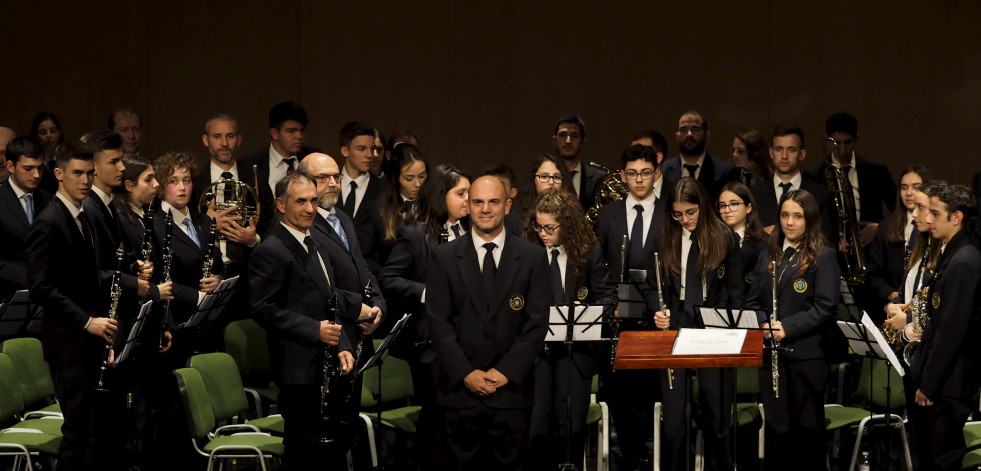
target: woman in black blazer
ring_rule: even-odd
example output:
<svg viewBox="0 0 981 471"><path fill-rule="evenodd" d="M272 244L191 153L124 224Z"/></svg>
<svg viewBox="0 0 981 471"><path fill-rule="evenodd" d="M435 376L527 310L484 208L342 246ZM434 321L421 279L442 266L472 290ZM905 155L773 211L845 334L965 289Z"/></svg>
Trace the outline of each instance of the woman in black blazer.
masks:
<svg viewBox="0 0 981 471"><path fill-rule="evenodd" d="M753 275L759 255L769 243L770 237L763 229L755 208L755 202L752 192L748 186L738 182L730 182L723 187L719 197L718 208L721 219L736 235L736 239L740 248L741 262L743 277L741 288L741 293L744 298L748 295L753 279Z"/></svg>
<svg viewBox="0 0 981 471"><path fill-rule="evenodd" d="M835 251L825 245L821 231L819 209L814 197L805 190L795 190L787 193L780 206L779 219L769 246L759 259L747 306L757 311L761 327L770 328L773 303L772 292L774 267L777 275L777 313L772 324L773 334L785 349L778 353L778 379L775 393L771 355L765 353L760 375L760 391L766 415L767 439L765 455L767 469L785 469L792 464L799 469L824 469L826 458L824 411L824 397L829 366L825 355L840 294L840 274Z"/></svg>
<svg viewBox="0 0 981 471"><path fill-rule="evenodd" d="M570 462L581 460L583 455L586 424L592 378L599 370L606 351L600 342L573 344L571 369L567 348L561 344L546 345L535 360L535 390L529 434L531 450L529 454L534 464L531 469L553 469L566 461L567 428L571 431ZM601 249L575 194L561 189L553 189L542 192L536 205L526 218L524 238L542 245L550 262L549 271L551 286L541 295L548 295L553 305L581 304L615 306L618 301ZM567 413L567 401L571 397L571 414Z"/></svg>

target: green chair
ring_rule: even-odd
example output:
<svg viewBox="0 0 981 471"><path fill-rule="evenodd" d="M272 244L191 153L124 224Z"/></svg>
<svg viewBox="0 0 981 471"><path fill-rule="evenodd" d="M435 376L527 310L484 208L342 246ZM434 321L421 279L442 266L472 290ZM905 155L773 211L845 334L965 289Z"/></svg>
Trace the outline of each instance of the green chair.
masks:
<svg viewBox="0 0 981 471"><path fill-rule="evenodd" d="M981 469L981 449L976 449L966 453L962 461L962 469L969 469L974 470Z"/></svg>
<svg viewBox="0 0 981 471"><path fill-rule="evenodd" d="M251 319L244 319L229 323L226 327L224 333L225 351L234 358L242 377L246 392L251 395L256 404L257 410L261 411L266 410L263 405L276 403L278 399L279 389L272 381L272 373L266 331L255 321Z"/></svg>
<svg viewBox="0 0 981 471"><path fill-rule="evenodd" d="M221 423L228 421L235 423L249 407L248 401L236 363L230 354L219 352L194 355L189 359L188 366L199 371L203 379L209 398L212 411L216 422ZM284 421L281 415L274 415L266 417L259 417L261 410L257 408L256 412L257 418L249 420L242 420L245 424L255 426L259 431L280 436L284 435Z"/></svg>
<svg viewBox="0 0 981 471"><path fill-rule="evenodd" d="M373 366L363 372L360 418L365 422L373 466L377 466L378 457L374 436L374 427L381 426L414 434L421 410L420 406L410 405L414 394L410 367L404 360L390 356L386 353L381 364L381 382L379 386L379 366ZM375 349L379 347L381 340L374 340Z"/></svg>
<svg viewBox="0 0 981 471"><path fill-rule="evenodd" d="M29 470L33 469L32 456L47 456L52 462L50 468L54 468L53 460L57 456L61 438L61 425L63 421L60 417L48 419L33 419L21 420L24 406L20 385L17 381L13 362L8 355L0 353L0 422L6 423L17 422L11 427L0 431L0 456L14 456L13 470L18 470L22 466Z"/></svg>
<svg viewBox="0 0 981 471"><path fill-rule="evenodd" d="M258 432L256 427L246 424L228 425L216 428L216 423L208 391L200 372L193 368L182 368L174 371L182 399L193 446L199 454L208 458L208 471L212 469L215 461L242 458L253 458L257 460L261 469L266 470L266 461L274 458L280 460L284 452L283 438Z"/></svg>
<svg viewBox="0 0 981 471"><path fill-rule="evenodd" d="M591 386L590 403L587 413L587 418L586 422L587 426L591 426L595 425L597 428L597 454L596 471L607 471L610 469L609 460L609 445L610 427L609 410L606 402L597 402L597 395L599 388L599 379L598 375L594 375ZM583 469L587 469L586 460L586 456L584 456Z"/></svg>
<svg viewBox="0 0 981 471"><path fill-rule="evenodd" d="M863 434L869 423L885 425L896 428L900 431L906 461L907 469L913 469L908 439L905 428L905 419L896 413L876 414L865 408L844 406L840 404L825 404L825 418L826 430L837 432L846 428L856 427L856 437L850 463L848 470L855 470ZM861 402L885 409L888 403L891 408L901 408L905 406L905 397L902 379L886 361L865 359L862 365L856 396ZM839 445L837 437L834 446L836 456ZM887 383L891 390L891 394L886 394Z"/></svg>
<svg viewBox="0 0 981 471"><path fill-rule="evenodd" d="M40 411L61 413L60 405L53 401L54 395L54 387L52 377L47 363L44 359L41 341L35 338L26 337L9 339L2 343L2 352L10 356L14 363L16 370L16 375L22 386L23 397L25 405L29 407L40 404L46 404Z"/></svg>

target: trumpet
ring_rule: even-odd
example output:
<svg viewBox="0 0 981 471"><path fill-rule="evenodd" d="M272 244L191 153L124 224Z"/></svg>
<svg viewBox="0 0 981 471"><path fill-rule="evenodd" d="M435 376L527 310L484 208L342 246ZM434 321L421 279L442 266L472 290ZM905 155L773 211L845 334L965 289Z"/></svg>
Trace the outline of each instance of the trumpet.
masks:
<svg viewBox="0 0 981 471"><path fill-rule="evenodd" d="M929 320L927 312L927 307L928 287L924 287L924 280L931 251L929 243L927 244L919 267L920 272L919 279L916 290L905 310L907 312L912 324L913 331L917 333L921 333ZM903 360L909 367L911 365L921 340L912 340L903 348Z"/></svg>
<svg viewBox="0 0 981 471"><path fill-rule="evenodd" d="M826 149L830 147L827 164L824 171L824 175L828 186L832 193L837 211L840 232L846 243L844 258L848 273L847 281L852 284L863 284L868 270L859 236L859 228L854 198L853 188L841 168L834 163L834 157L838 153L837 141L832 138L828 137L823 141Z"/></svg>
<svg viewBox="0 0 981 471"><path fill-rule="evenodd" d="M111 293L111 301L108 315L109 319L114 320L118 319L118 308L122 290L121 281L121 274L124 261L125 250L121 242L116 252L117 258L117 266L112 278ZM110 359L113 350L114 336L108 340L105 348L104 357L100 367L99 379L95 390L104 392L108 390L104 385L106 371L110 363Z"/></svg>

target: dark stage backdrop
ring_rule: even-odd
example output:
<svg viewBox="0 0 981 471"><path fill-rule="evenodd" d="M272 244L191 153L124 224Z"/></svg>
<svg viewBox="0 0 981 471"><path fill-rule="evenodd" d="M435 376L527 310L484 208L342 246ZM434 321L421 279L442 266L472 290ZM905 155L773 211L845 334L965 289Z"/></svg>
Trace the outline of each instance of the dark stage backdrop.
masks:
<svg viewBox="0 0 981 471"><path fill-rule="evenodd" d="M223 111L239 118L246 152L268 145L267 111L275 101L298 100L310 113L307 142L339 158L337 131L346 120L366 121L387 133L404 127L416 133L430 162L453 162L475 171L492 161L510 164L522 177L532 156L549 149L553 120L566 111L582 115L589 131L583 158L613 166L632 133L652 128L668 135L671 155L678 153L673 134L681 110L698 109L708 117L711 133L709 152L728 159L732 134L743 127L756 127L768 134L777 122L794 121L808 133L808 166L817 162L825 117L845 109L860 118L859 153L886 162L894 173L915 162L925 163L942 178L965 183L981 166L981 111L981 1L874 1L562 2L331 2L311 0L244 1L214 0L113 0L96 2L7 2L2 29L8 45L6 66L0 76L0 123L26 134L33 114L44 109L57 113L70 137L103 127L112 108L131 105L143 115L144 155L154 158L167 150L190 150L205 162L200 129L208 116Z"/></svg>

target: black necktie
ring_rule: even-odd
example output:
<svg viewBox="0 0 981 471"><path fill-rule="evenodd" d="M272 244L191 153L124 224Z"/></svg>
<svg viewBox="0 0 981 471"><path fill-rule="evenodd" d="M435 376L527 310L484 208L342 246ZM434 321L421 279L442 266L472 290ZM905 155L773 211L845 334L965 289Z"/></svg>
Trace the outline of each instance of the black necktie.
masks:
<svg viewBox="0 0 981 471"><path fill-rule="evenodd" d="M221 173L220 178L225 179L232 179L234 178L231 172L226 171Z"/></svg>
<svg viewBox="0 0 981 471"><path fill-rule="evenodd" d="M742 171L741 172L741 177L742 183L743 183L748 186L751 186L751 175L747 172L744 170Z"/></svg>
<svg viewBox="0 0 981 471"><path fill-rule="evenodd" d="M736 247L741 247L742 245L742 241L741 237L738 232L734 232Z"/></svg>
<svg viewBox="0 0 981 471"><path fill-rule="evenodd" d="M684 164L684 167L687 171L690 177L695 178L696 178L696 171L698 170L699 166L700 165L694 165Z"/></svg>
<svg viewBox="0 0 981 471"><path fill-rule="evenodd" d="M687 259L686 266L685 297L684 306L685 312L694 315L694 306L702 304L703 293L701 277L697 276L699 255L699 248L697 238L693 232L691 235L691 244Z"/></svg>
<svg viewBox="0 0 981 471"><path fill-rule="evenodd" d="M494 261L493 252L497 246L492 242L484 243L485 254L483 264L483 279L486 298L488 305L490 304L490 300L493 288L494 279L496 274L497 268Z"/></svg>
<svg viewBox="0 0 981 471"><path fill-rule="evenodd" d="M643 213L644 209L641 204L635 204L636 215L631 230L629 241L628 263L628 267L638 269L642 268L644 261L644 254L643 247L644 243L643 236Z"/></svg>
<svg viewBox="0 0 981 471"><path fill-rule="evenodd" d="M288 168L287 169L287 173L293 172L295 169L296 158L295 157L291 157L283 160L286 162Z"/></svg>
<svg viewBox="0 0 981 471"><path fill-rule="evenodd" d="M108 210L111 217L113 221L118 220L118 211L116 207L116 205L111 202L110 202L108 206Z"/></svg>
<svg viewBox="0 0 981 471"><path fill-rule="evenodd" d="M914 226L909 239L908 245L911 249L916 247L917 242L920 234L919 233L914 224Z"/></svg>
<svg viewBox="0 0 981 471"><path fill-rule="evenodd" d="M87 216L84 212L80 212L77 217L78 220L81 226L81 232L85 241L89 242L91 244L93 243L91 234L89 230L89 222Z"/></svg>
<svg viewBox="0 0 981 471"><path fill-rule="evenodd" d="M794 247L787 247L784 252L784 259L782 264L783 268L782 269L778 276L778 282L782 278L788 267L790 267L792 259L794 256L796 251Z"/></svg>
<svg viewBox="0 0 981 471"><path fill-rule="evenodd" d="M792 185L790 182L783 182L785 183L780 183L779 186L781 187L780 202L782 202L785 196L790 189Z"/></svg>
<svg viewBox="0 0 981 471"><path fill-rule="evenodd" d="M460 227L459 223L457 223L453 225L452 224L451 229L454 234L454 238L459 238L461 234L460 231Z"/></svg>
<svg viewBox="0 0 981 471"><path fill-rule="evenodd" d="M558 261L559 251L556 247L551 250L550 275L553 298L553 303L557 305L565 303L565 298L562 283L560 266Z"/></svg>
<svg viewBox="0 0 981 471"><path fill-rule="evenodd" d="M330 286L330 281L327 276L325 269L326 267L321 265L321 258L319 255L318 245L314 239L308 235L304 239L304 243L308 249L309 259L308 263L312 264L316 271L318 271L322 273L328 286Z"/></svg>
<svg viewBox="0 0 981 471"><path fill-rule="evenodd" d="M350 191L347 197L343 200L342 210L352 218L355 216L356 191L358 187L357 183L353 180L350 184Z"/></svg>

